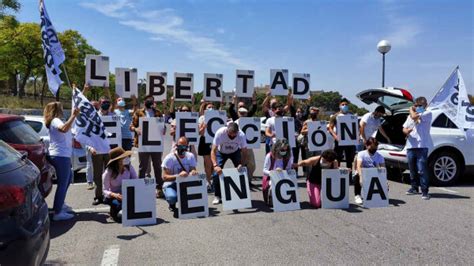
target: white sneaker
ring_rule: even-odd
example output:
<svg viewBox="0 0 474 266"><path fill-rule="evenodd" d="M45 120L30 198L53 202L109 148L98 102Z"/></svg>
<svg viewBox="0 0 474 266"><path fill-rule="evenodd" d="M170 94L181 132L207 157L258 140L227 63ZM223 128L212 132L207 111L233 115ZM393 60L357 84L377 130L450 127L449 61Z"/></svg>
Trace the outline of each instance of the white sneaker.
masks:
<svg viewBox="0 0 474 266"><path fill-rule="evenodd" d="M363 201L360 195L356 195L355 198L355 203L358 204L362 204L363 202Z"/></svg>
<svg viewBox="0 0 474 266"><path fill-rule="evenodd" d="M74 215L63 211L59 212L61 213L55 214L54 213L53 219L54 221L58 221L67 220L74 218Z"/></svg>
<svg viewBox="0 0 474 266"><path fill-rule="evenodd" d="M221 198L217 196L215 196L213 201L212 202L213 205L217 205L217 204L221 203Z"/></svg>
<svg viewBox="0 0 474 266"><path fill-rule="evenodd" d="M65 212L73 212L73 208L68 205L65 203L64 203L62 207L62 211Z"/></svg>

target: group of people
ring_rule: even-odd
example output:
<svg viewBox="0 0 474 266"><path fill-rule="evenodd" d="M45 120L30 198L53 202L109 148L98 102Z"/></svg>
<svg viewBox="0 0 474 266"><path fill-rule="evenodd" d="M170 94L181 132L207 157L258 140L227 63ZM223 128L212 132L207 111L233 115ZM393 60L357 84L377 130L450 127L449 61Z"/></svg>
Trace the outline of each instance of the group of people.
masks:
<svg viewBox="0 0 474 266"><path fill-rule="evenodd" d="M122 145L100 154L92 147L85 147L88 155L88 170L86 174L89 184L88 189L95 189L93 205L106 204L111 206L110 213L113 219L119 221L122 201L121 186L122 180L149 177L152 168L156 182L156 196L165 198L169 205L169 210L176 210L177 195L176 178L197 174L197 157L202 155L208 184L208 192L214 192L213 204L221 204L221 195L219 177L227 160L231 161L235 168L246 167L251 186L256 166L253 150L248 148L245 135L239 128L239 117L253 116L257 108L256 95L252 99L252 105L248 110L245 102L238 102L235 96L228 109L229 122L217 131L211 144L205 142L204 134L206 127L204 116L205 111L215 109L214 103L202 101L199 110L199 128L200 140L197 148L190 144L186 137L181 137L175 142L176 127L175 120L176 112L189 112L194 110L185 104L176 107L172 97L168 108L166 100L162 102L163 110L159 110L152 95L146 96L143 102L143 108L139 108L136 97L132 97L132 110L126 109L125 100L119 97L113 102L106 88L106 95L101 97L95 104L99 116L116 115L119 119L122 131ZM339 104L340 110L330 118L328 130L335 143L334 148L320 152L309 152L308 147L308 122L318 120L319 108L308 105L296 108L290 95L285 105L268 94L263 103L263 111L268 118L266 124L266 154L263 167L262 188L264 202L271 206L270 171L278 171L303 168L310 204L316 208L321 207L321 169L336 169L340 167L340 163L345 157L346 167L354 172L355 203L361 204L363 200L361 196L361 168L384 167L384 158L377 152L378 142L375 136L378 131L390 143L390 139L381 126L381 118L385 113L384 108L380 106L362 117L360 124L361 139L364 143L365 149L356 154L357 146L338 146L340 138L336 129L337 116L350 115L348 99L342 99ZM70 130L80 111L74 108L69 119L63 123L63 110L59 101L47 104L44 110L44 119L50 135L49 158L56 169L58 184L53 205L54 213L53 220L66 220L72 218L71 209L64 201L71 178L71 173L72 135ZM408 155L412 185L407 194L418 194L420 182L423 199L429 199L426 159L427 153L426 139L429 132L431 113L426 110L426 98L421 97L416 99L402 131L407 135ZM161 117L171 121L169 132L173 140L171 151L163 158L162 152L138 152L139 170L135 170L130 161L132 147L138 147L138 137L142 134L139 125L140 117ZM275 134L275 117L284 117L288 111L295 120L295 133L296 147L290 148L288 139L276 139ZM166 126L160 134L167 134ZM84 92L90 90L86 84ZM219 107L223 110L223 104Z"/></svg>

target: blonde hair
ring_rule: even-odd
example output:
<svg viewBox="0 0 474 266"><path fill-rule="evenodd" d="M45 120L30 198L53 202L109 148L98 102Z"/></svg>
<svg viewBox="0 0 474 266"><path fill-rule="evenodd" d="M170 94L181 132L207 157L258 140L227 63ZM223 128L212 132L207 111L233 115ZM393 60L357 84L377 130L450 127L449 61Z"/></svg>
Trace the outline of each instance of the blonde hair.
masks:
<svg viewBox="0 0 474 266"><path fill-rule="evenodd" d="M63 110L62 105L60 102L50 102L45 106L43 115L44 117L44 121L47 128L49 129L51 122L54 118L62 118L63 114Z"/></svg>

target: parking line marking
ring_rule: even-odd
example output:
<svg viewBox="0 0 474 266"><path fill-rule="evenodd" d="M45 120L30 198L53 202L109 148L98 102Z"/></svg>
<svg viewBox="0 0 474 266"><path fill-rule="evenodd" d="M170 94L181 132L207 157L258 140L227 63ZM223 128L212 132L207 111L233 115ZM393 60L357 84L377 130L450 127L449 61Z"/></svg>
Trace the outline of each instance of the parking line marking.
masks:
<svg viewBox="0 0 474 266"><path fill-rule="evenodd" d="M458 194L459 192L452 190L440 187L433 187L433 188L444 191L449 193Z"/></svg>
<svg viewBox="0 0 474 266"><path fill-rule="evenodd" d="M112 245L108 247L104 252L101 263L102 266L106 266L118 265L119 253L120 249L119 245Z"/></svg>
<svg viewBox="0 0 474 266"><path fill-rule="evenodd" d="M91 212L100 212L107 211L111 208L107 207L96 207L94 208L86 208L78 209L74 209L72 210L76 213Z"/></svg>

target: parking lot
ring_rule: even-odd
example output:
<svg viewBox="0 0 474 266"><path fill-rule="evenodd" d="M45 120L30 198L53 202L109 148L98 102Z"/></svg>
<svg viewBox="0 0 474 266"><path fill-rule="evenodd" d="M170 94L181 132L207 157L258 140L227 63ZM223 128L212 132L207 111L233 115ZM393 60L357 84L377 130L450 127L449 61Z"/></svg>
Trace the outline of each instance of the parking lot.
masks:
<svg viewBox="0 0 474 266"><path fill-rule="evenodd" d="M157 224L152 226L130 227L125 228L108 218L108 205L92 206L93 191L87 190L85 183L76 183L70 187L66 202L76 210L76 216L73 220L62 222L53 222L51 226L51 244L47 264L85 264L89 265L106 264L139 265L181 263L256 264L389 264L468 264L473 262L474 248L472 244L474 213L473 209L474 179L466 176L458 186L443 188L431 187L432 200L423 201L420 196L406 196L405 192L409 186L403 183L390 181L390 204L389 208L367 209L353 204L353 190L351 186L351 206L346 210L312 209L308 203L304 178L299 178L299 190L302 210L276 214L263 203L260 187L252 191L252 209L222 212L222 205L213 206L209 194L210 218L179 220L168 210L166 201L157 199ZM256 151L257 167L256 175L260 177L263 164L263 149ZM137 155L133 155L132 164L138 169ZM50 205L53 199L53 194L47 200ZM202 169L202 158L197 169ZM260 178L253 182L260 185ZM77 180L84 180L80 175Z"/></svg>

